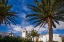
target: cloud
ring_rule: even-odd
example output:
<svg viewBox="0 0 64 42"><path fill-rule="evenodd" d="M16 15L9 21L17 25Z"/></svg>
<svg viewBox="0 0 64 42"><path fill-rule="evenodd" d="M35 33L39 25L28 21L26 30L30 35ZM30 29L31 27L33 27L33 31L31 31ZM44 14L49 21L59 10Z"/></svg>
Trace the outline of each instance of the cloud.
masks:
<svg viewBox="0 0 64 42"><path fill-rule="evenodd" d="M21 32L22 31L21 26L17 25L11 25L12 29L13 30L19 32Z"/></svg>
<svg viewBox="0 0 64 42"><path fill-rule="evenodd" d="M53 29L55 30L59 29L62 30L64 29L64 22L60 21L59 22L60 25L59 25L55 23L56 24L56 28Z"/></svg>
<svg viewBox="0 0 64 42"><path fill-rule="evenodd" d="M28 25L24 27L23 27L20 25L11 25L11 26L13 30L21 32L25 27L27 30L27 31L31 31L33 29L38 30L36 31L43 32L41 31L45 32L43 31L48 31L47 24L45 28L43 27L38 27L40 26L35 27L32 25ZM63 24L64 26L64 23L60 21L60 25L57 25L56 23L57 28L56 29L64 29L63 26L64 28ZM25 22L24 23L25 25ZM39 28L40 28L40 29L39 30Z"/></svg>
<svg viewBox="0 0 64 42"><path fill-rule="evenodd" d="M8 30L7 34L8 33L12 33L10 32L14 33L17 33L17 31L12 30Z"/></svg>
<svg viewBox="0 0 64 42"><path fill-rule="evenodd" d="M22 12L23 13L20 13L19 17L25 19L26 18L26 14Z"/></svg>
<svg viewBox="0 0 64 42"><path fill-rule="evenodd" d="M45 32L49 31L48 30L48 28L45 28L43 27L38 26L34 29L40 33Z"/></svg>
<svg viewBox="0 0 64 42"><path fill-rule="evenodd" d="M31 31L34 27L32 25L30 25L23 28L26 28L27 31Z"/></svg>
<svg viewBox="0 0 64 42"><path fill-rule="evenodd" d="M57 26L57 28L62 29L64 29L64 22L60 21L59 20L60 25L56 24Z"/></svg>
<svg viewBox="0 0 64 42"><path fill-rule="evenodd" d="M56 23L55 22L56 28L53 28L53 30L57 30L58 29L63 30L64 28L64 22L60 21L59 22L60 25L59 25ZM45 27L48 28L48 25L46 23Z"/></svg>
<svg viewBox="0 0 64 42"><path fill-rule="evenodd" d="M21 7L21 10L24 10L26 12L31 13L29 8L27 8L27 0L21 0L23 1L19 0L17 1L22 5L19 5L19 10ZM18 7L18 6L17 5L17 7Z"/></svg>
<svg viewBox="0 0 64 42"><path fill-rule="evenodd" d="M24 6L23 9L24 10L29 13L31 13L29 8L26 7L28 6Z"/></svg>
<svg viewBox="0 0 64 42"><path fill-rule="evenodd" d="M22 6L25 6L27 1L25 0L19 0L20 4L22 1Z"/></svg>
<svg viewBox="0 0 64 42"><path fill-rule="evenodd" d="M39 33L43 32L47 32L49 30L47 28L43 28L38 26L36 27L32 26L34 25L30 25L25 27L28 32L29 32L33 29L39 32ZM39 28L40 28L40 29L39 30Z"/></svg>
<svg viewBox="0 0 64 42"><path fill-rule="evenodd" d="M22 24L19 24L23 27L29 25L29 22L26 21L27 17L26 19L26 12L30 13L29 12L31 11L27 8L26 4L27 2L27 0L13 0L13 5L13 9L12 7L11 11L16 10L14 11L18 12L18 16L20 17L20 23ZM12 1L12 0L9 0L11 1ZM15 2L15 3L14 4L14 2Z"/></svg>
<svg viewBox="0 0 64 42"><path fill-rule="evenodd" d="M26 27L26 29L29 33L32 29L36 29L34 30L39 31L37 32L41 34L43 32L48 32L48 28L47 23L45 27L38 27L40 26L35 27L32 25L28 25L23 27L20 25L11 25L11 26L13 33L15 33L22 32ZM60 23L60 25L57 25L56 23L57 28L53 29L55 33L56 32L58 32L55 30L60 29L58 30L63 30L64 28L63 29L64 25L63 27L64 23L64 22L59 21ZM25 22L24 21L24 23L25 23ZM40 29L39 30L39 28L40 28Z"/></svg>
<svg viewBox="0 0 64 42"><path fill-rule="evenodd" d="M25 21L27 20L26 15L26 14L22 12L21 14L20 12L20 16L19 14L21 24L19 24L23 27L27 26L28 24L29 26L29 22Z"/></svg>
<svg viewBox="0 0 64 42"><path fill-rule="evenodd" d="M23 8L25 11L29 11L30 10L26 7L28 6L24 6Z"/></svg>
<svg viewBox="0 0 64 42"><path fill-rule="evenodd" d="M33 26L27 26L23 28L19 25L11 25L12 30L15 31L19 32L23 31L26 27L27 31L31 31ZM10 29L9 31L11 31Z"/></svg>
<svg viewBox="0 0 64 42"><path fill-rule="evenodd" d="M47 28L43 28L38 26L36 28L32 25L29 25L22 28L20 25L11 25L11 28L13 29L7 31L10 32L12 31L14 33L21 32L26 28L27 31L29 32L33 29L39 32L40 33L45 31L46 32L49 30ZM39 28L40 28L40 29L39 30Z"/></svg>

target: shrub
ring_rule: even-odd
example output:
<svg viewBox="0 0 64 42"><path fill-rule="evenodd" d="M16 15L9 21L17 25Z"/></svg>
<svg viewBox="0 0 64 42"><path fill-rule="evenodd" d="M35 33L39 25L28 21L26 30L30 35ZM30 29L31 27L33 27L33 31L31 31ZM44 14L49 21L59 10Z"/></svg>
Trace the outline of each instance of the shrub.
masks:
<svg viewBox="0 0 64 42"><path fill-rule="evenodd" d="M26 37L26 39L18 37L11 37L8 36L0 38L0 42L31 42L31 39L27 39Z"/></svg>

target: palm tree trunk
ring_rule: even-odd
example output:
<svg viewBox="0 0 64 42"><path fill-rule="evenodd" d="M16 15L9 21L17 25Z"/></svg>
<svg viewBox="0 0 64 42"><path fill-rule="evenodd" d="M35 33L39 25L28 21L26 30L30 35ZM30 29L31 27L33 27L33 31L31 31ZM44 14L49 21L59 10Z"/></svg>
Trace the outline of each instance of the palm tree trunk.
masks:
<svg viewBox="0 0 64 42"><path fill-rule="evenodd" d="M52 22L52 18L48 17L48 22L49 34L49 42L53 42L53 33Z"/></svg>

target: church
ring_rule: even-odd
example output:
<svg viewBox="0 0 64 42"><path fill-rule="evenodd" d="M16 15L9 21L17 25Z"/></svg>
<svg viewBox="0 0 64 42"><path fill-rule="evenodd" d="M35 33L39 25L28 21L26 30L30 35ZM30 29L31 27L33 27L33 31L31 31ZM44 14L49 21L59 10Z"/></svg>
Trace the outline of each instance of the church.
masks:
<svg viewBox="0 0 64 42"><path fill-rule="evenodd" d="M46 35L40 35L38 38L38 41L44 42L48 42L49 40L49 34L44 34ZM61 38L59 34L53 34L53 42L62 42L62 36ZM27 37L27 32L26 27L22 32L22 37L25 38ZM37 37L34 37L34 40L35 42Z"/></svg>

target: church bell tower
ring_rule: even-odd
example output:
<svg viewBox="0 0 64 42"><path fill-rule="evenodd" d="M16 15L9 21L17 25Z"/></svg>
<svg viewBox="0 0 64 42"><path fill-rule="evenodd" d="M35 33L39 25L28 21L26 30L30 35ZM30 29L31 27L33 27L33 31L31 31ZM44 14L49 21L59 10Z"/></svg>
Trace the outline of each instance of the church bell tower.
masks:
<svg viewBox="0 0 64 42"><path fill-rule="evenodd" d="M25 38L27 37L27 32L26 27L22 32L22 37Z"/></svg>

